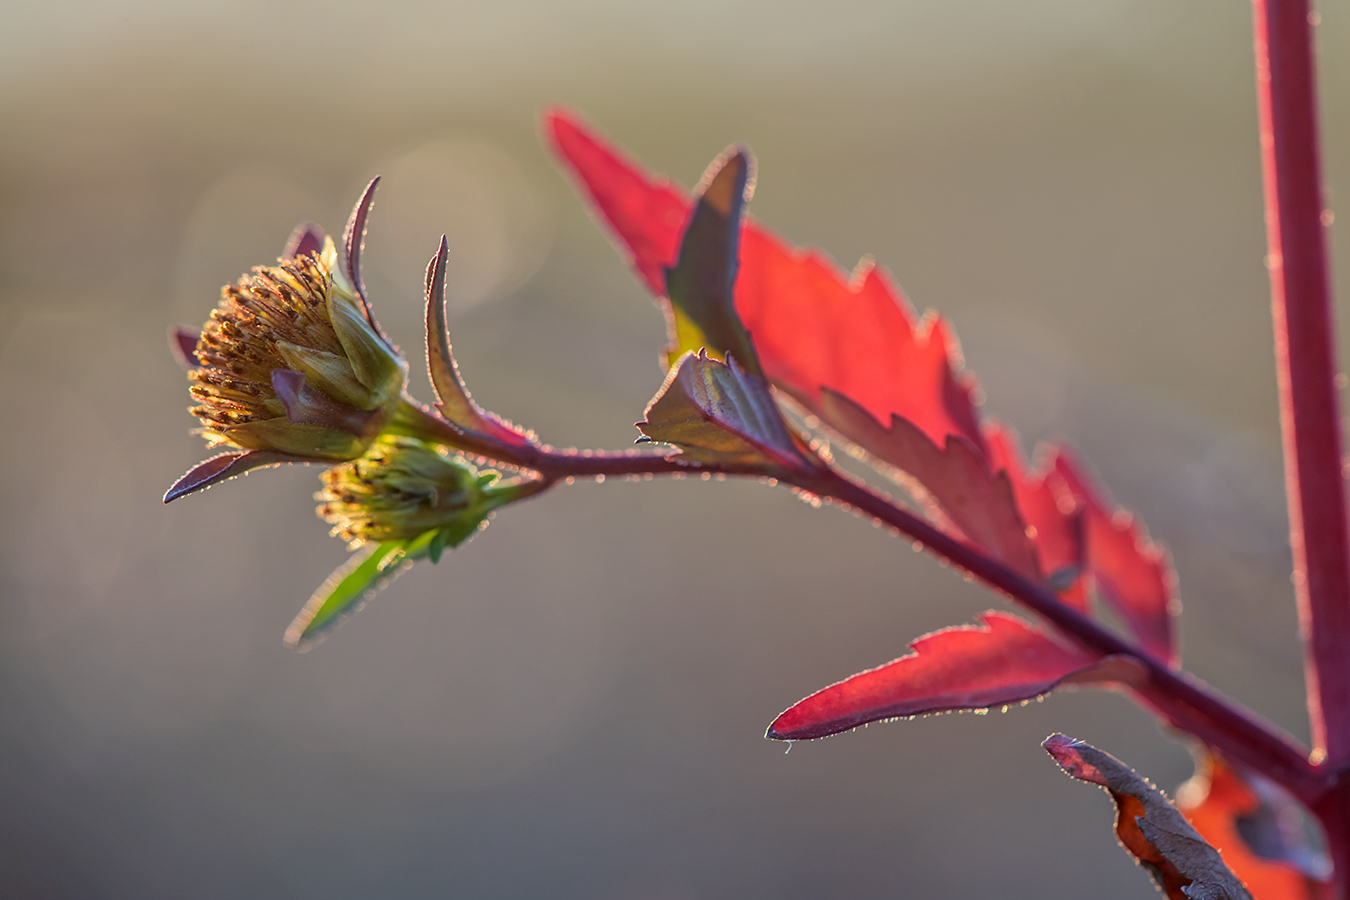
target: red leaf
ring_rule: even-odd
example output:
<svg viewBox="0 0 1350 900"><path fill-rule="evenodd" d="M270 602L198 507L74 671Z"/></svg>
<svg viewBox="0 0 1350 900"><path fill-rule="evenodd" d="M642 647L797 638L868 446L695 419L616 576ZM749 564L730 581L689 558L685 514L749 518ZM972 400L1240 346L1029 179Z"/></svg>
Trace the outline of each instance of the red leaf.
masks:
<svg viewBox="0 0 1350 900"><path fill-rule="evenodd" d="M853 676L805 698L780 715L769 728L767 737L786 740L817 738L845 731L872 721L946 711L984 708L1023 701L1046 693L1068 677L1095 664L1097 656L1060 645L1030 623L1002 612L991 611L981 614L979 624L944 629L919 638L910 645L911 653L884 665Z"/></svg>
<svg viewBox="0 0 1350 900"><path fill-rule="evenodd" d="M1177 806L1196 831L1222 854L1225 863L1258 900L1331 900L1334 891L1327 877L1329 862L1309 846L1298 821L1297 802L1273 783L1253 774L1242 774L1213 753L1202 751L1196 775L1177 790Z"/></svg>
<svg viewBox="0 0 1350 900"><path fill-rule="evenodd" d="M914 424L940 446L949 434L961 435L984 452L969 383L956 379L950 351L956 349L941 318L933 316L917 324L901 294L870 264L862 264L851 279L817 252L795 250L749 219L743 231L735 298L737 313L751 334L768 377L814 412L823 387L851 397L880 423L898 415ZM664 179L652 178L565 112L554 111L545 121L556 151L572 169L602 218L629 251L632 264L653 295L665 295L664 269L674 265L692 204L687 194Z"/></svg>
<svg viewBox="0 0 1350 900"><path fill-rule="evenodd" d="M1027 470L1022 459L1015 434L995 423L985 425L985 437L990 454L991 468L1004 471L1010 480L1017 507L1033 534L1032 539L1042 571L1059 590L1061 599L1080 610L1088 611L1088 599L1083 580L1077 576L1085 564L1084 518L1075 497L1066 489L1055 490L1052 480L1054 461L1053 456L1034 473ZM1067 587L1059 585L1060 579L1068 583Z"/></svg>
<svg viewBox="0 0 1350 900"><path fill-rule="evenodd" d="M692 202L685 192L667 180L653 178L583 127L565 111L557 110L546 115L545 122L555 150L572 168L610 229L630 251L630 261L652 294L661 296L665 294L666 269L676 263L682 235L692 208Z"/></svg>
<svg viewBox="0 0 1350 900"><path fill-rule="evenodd" d="M1143 649L1165 663L1177 663L1174 621L1181 605L1175 595L1175 578L1165 551L1153 544L1137 519L1095 489L1070 457L1060 451L1054 463L1054 473L1083 505L1086 526L1087 566L1105 600L1119 616Z"/></svg>
<svg viewBox="0 0 1350 900"><path fill-rule="evenodd" d="M948 435L940 448L921 430L901 417L892 415L890 428L884 428L850 398L827 389L821 392L820 414L879 458L900 469L918 483L918 488L909 485L910 492L923 501L926 493L940 507L940 511L979 549L1030 579L1042 579L1007 473L993 471L981 451L961 435Z"/></svg>
<svg viewBox="0 0 1350 900"><path fill-rule="evenodd" d="M750 219L742 232L739 272L735 287L735 309L753 339L766 374L777 388L794 397L827 425L893 465L919 467L914 454L897 449L894 422L901 419L947 454L950 436L963 440L989 474L956 459L960 452L922 472L909 470L952 522L985 551L1025 573L1037 571L1018 520L1036 528L1034 543L1043 574L1067 581L1078 558L1144 650L1171 664L1176 657L1172 619L1177 608L1170 566L1163 552L1149 543L1139 525L1096 495L1062 456L1045 475L1026 475L1005 446L996 452L987 447L972 398L973 379L957 376L959 352L943 320L935 314L917 322L899 290L868 262L849 278L821 254L792 248ZM631 255L631 262L653 294L664 294L663 271L674 263L691 204L687 195L668 181L649 176L565 112L553 112L545 122L556 151L571 168L601 216ZM993 505L977 514L958 515L954 508L965 495ZM1001 500L996 484L1001 469L1009 469L1013 507ZM1081 583L1064 594L1065 601L1087 608ZM1057 509L1066 495L1073 504L1073 517ZM830 403L834 395L847 397L852 403Z"/></svg>

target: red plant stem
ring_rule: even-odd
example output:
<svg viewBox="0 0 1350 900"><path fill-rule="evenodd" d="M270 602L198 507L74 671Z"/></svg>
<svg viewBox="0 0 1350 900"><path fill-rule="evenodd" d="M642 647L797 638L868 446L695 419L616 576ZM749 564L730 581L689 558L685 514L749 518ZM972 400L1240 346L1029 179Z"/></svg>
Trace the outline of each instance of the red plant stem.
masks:
<svg viewBox="0 0 1350 900"><path fill-rule="evenodd" d="M1295 586L1305 653L1308 702L1314 746L1332 771L1350 764L1350 545L1347 524L1332 312L1324 232L1311 25L1307 0L1254 0L1255 48L1270 276Z"/></svg>
<svg viewBox="0 0 1350 900"><path fill-rule="evenodd" d="M1268 776L1308 803L1322 795L1327 786L1319 772L1308 761L1307 752L1294 739L1249 711L1238 707L1186 673L1170 669L1070 607L1045 588L1030 581L891 502L887 498L835 471L824 476L791 481L802 488L840 501L865 515L879 519L924 544L928 549L964 569L992 588L1035 611L1092 652L1129 657L1141 666L1143 678L1130 686L1170 723L1220 750L1228 757Z"/></svg>
<svg viewBox="0 0 1350 900"><path fill-rule="evenodd" d="M1227 700L1187 673L1172 670L1064 603L1044 587L1030 581L837 470L823 467L794 473L778 472L777 479L826 498L890 525L1002 593L1039 614L1094 653L1131 658L1138 664L1139 675L1128 685L1165 720L1222 751L1226 756L1271 778L1311 805L1329 788L1322 772L1309 763L1307 750L1277 728ZM634 449L623 451L559 451L540 446L503 446L480 436L467 435L427 411L415 422L419 435L540 473L542 490L565 478L711 474L766 478L771 474L761 465L686 464L671 456Z"/></svg>

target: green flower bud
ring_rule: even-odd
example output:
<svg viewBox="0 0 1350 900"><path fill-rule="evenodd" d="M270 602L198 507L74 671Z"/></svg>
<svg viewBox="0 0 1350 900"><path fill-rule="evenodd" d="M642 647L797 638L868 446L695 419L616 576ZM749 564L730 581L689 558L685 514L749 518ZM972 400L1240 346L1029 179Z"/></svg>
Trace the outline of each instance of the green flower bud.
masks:
<svg viewBox="0 0 1350 900"><path fill-rule="evenodd" d="M319 516L333 526L332 532L355 547L367 542L410 541L436 530L434 558L441 547L458 545L484 525L492 509L531 493L534 482L501 482L501 472L477 469L461 457L446 454L434 446L414 438L387 435L379 439L362 458L327 470L322 474L323 488L317 495Z"/></svg>

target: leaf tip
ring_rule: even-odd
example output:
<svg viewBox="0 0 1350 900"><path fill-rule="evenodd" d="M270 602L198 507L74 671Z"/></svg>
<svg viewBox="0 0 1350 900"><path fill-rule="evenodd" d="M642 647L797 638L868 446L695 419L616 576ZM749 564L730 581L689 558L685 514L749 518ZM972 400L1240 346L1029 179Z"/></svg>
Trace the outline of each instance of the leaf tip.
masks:
<svg viewBox="0 0 1350 900"><path fill-rule="evenodd" d="M326 235L325 231L315 223L309 222L301 222L291 233L283 249L282 258L289 260L321 252Z"/></svg>
<svg viewBox="0 0 1350 900"><path fill-rule="evenodd" d="M200 329L179 325L171 325L168 329L168 342L171 355L178 364L185 370L192 370L201 364L196 355L196 348L200 338Z"/></svg>

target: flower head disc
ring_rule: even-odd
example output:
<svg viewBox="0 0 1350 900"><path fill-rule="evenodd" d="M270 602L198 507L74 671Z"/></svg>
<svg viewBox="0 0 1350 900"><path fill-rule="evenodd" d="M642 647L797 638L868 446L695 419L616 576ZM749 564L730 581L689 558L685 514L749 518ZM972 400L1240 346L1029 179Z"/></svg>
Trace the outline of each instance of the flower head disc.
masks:
<svg viewBox="0 0 1350 900"><path fill-rule="evenodd" d="M359 296L338 270L336 246L327 238L321 252L281 260L276 267L260 267L222 291L222 300L203 331L194 353L200 365L189 372L192 396L200 403L190 411L202 421L208 441L251 450L272 451L317 461L346 461L360 456L383 430L402 393L406 364L369 323Z"/></svg>

